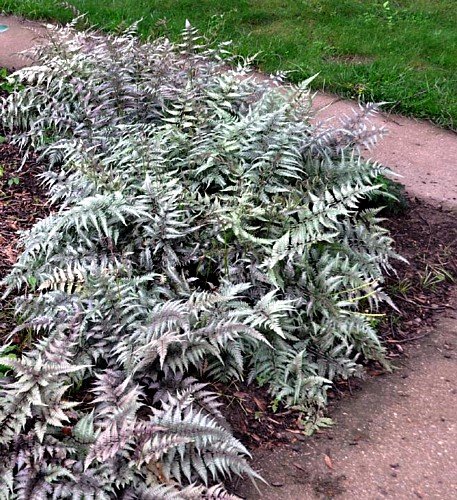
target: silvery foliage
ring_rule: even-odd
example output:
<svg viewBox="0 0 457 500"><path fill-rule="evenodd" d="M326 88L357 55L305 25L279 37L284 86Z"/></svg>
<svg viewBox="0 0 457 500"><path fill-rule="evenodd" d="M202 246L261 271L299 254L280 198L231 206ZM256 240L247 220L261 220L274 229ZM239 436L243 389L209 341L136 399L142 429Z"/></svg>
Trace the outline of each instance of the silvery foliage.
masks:
<svg viewBox="0 0 457 500"><path fill-rule="evenodd" d="M34 332L35 343L18 361L5 357L0 363L11 366L10 375L1 380L0 400L0 498L126 498L231 498L217 482L234 473L257 476L247 463L248 451L231 433L220 411L220 403L204 382L248 379L267 386L275 400L300 408L312 419L324 406L332 380L361 373L360 359L383 359L384 351L366 313L386 298L382 291L382 272L389 269L392 241L379 224L376 210L359 210L360 201L380 189L373 181L384 169L361 158L357 148L373 144L381 132L367 125L366 117L377 110L373 104L353 117L343 118L339 127L311 126L309 82L285 89L278 86L278 77L266 82L252 76L246 63L230 57L226 44L211 49L189 24L178 45L164 39L139 44L133 29L118 37L76 31L71 26L53 31L51 43L37 50L38 65L20 70L9 78L19 89L2 101L1 120L24 151L37 150L50 167L43 177L57 210L22 236L23 252L5 283L9 292L18 291L17 312L23 327Z"/></svg>

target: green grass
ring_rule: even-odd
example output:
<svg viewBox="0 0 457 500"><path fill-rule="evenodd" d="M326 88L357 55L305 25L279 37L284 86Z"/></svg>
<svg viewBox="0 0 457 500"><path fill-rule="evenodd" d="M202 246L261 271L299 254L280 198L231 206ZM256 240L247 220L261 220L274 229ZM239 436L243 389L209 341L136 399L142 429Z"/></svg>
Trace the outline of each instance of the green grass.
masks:
<svg viewBox="0 0 457 500"><path fill-rule="evenodd" d="M258 58L259 67L264 71L292 70L291 79L297 81L319 72L319 77L312 83L317 87L346 96L365 100L390 101L392 110L422 118L428 118L445 127L457 129L457 0L393 0L389 2L370 0L109 0L73 0L72 4L82 12L86 12L90 21L108 30L114 30L142 18L141 31L143 35L168 35L174 38L183 27L186 18L203 32L216 35L221 40L232 39L237 51L245 55L261 52ZM29 17L69 21L72 13L53 0L0 0L0 10L22 14Z"/></svg>

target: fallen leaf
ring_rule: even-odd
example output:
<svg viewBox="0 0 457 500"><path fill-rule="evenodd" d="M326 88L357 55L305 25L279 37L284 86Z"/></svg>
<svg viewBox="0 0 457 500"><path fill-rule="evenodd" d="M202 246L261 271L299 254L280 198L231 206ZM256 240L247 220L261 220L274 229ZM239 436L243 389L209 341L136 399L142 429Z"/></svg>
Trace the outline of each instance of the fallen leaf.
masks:
<svg viewBox="0 0 457 500"><path fill-rule="evenodd" d="M306 472L306 470L303 466L298 463L295 463L294 461L293 465L298 469L304 472Z"/></svg>
<svg viewBox="0 0 457 500"><path fill-rule="evenodd" d="M240 399L244 399L248 397L249 395L245 392L238 391L233 393L233 396Z"/></svg>
<svg viewBox="0 0 457 500"><path fill-rule="evenodd" d="M254 396L253 399L259 409L264 412L266 410L267 406L265 401L261 400Z"/></svg>
<svg viewBox="0 0 457 500"><path fill-rule="evenodd" d="M303 434L303 431L298 430L294 429L288 429L290 428L287 429L285 430L291 433L298 434Z"/></svg>
<svg viewBox="0 0 457 500"><path fill-rule="evenodd" d="M328 455L324 455L324 461L327 467L331 469L334 469L332 460Z"/></svg>

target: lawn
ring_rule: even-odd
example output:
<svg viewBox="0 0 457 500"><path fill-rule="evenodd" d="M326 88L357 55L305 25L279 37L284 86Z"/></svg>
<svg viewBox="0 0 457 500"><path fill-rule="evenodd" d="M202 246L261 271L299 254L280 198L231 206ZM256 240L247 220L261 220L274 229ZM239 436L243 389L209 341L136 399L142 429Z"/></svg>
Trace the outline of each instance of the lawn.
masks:
<svg viewBox="0 0 457 500"><path fill-rule="evenodd" d="M443 126L457 129L457 117L457 10L455 0L394 0L385 2L372 0L198 0L79 0L71 1L81 12L86 12L91 22L110 30L142 18L141 33L156 35L166 34L175 37L183 27L186 17L203 32L225 39L233 40L237 51L245 55L259 52L258 65L263 70L271 72L282 70L292 71L289 78L296 81L316 73L320 75L314 82L315 87L354 98L359 97L364 100L389 101L394 111L430 119ZM32 17L68 21L73 15L55 0L0 0L0 10Z"/></svg>

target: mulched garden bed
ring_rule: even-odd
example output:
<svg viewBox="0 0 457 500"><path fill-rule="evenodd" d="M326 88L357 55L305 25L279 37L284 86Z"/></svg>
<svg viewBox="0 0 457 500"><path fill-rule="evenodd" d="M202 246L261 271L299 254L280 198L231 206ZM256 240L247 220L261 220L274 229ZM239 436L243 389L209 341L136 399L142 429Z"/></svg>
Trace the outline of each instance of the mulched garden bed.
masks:
<svg viewBox="0 0 457 500"><path fill-rule="evenodd" d="M385 222L396 242L397 251L409 260L409 265L401 262L396 263L397 276L389 276L386 289L397 306L398 312L387 307L383 311L386 315L379 325L380 333L389 349L389 357L393 359L404 355L402 346L407 342L418 340L424 335L424 327L433 325L437 314L447 308L447 294L455 276L457 280L457 223L455 213L444 211L417 200L410 200L409 208L404 214L391 216ZM34 222L50 214L50 208L46 203L45 191L41 188L38 176L42 171L40 164L32 158L21 168L21 155L15 146L0 143L0 280L8 273L18 254L17 244L18 232L30 228ZM237 437L251 449L258 446L270 447L305 439L299 411L287 410L280 407L274 412L270 406L267 391L261 388L232 383L228 386L215 384L214 388L225 404L225 414ZM11 299L0 301L0 339L9 334L15 326ZM360 386L361 382L355 379L349 382L341 381L330 393L331 405ZM371 362L367 367L368 375L375 376L383 374L383 368Z"/></svg>
<svg viewBox="0 0 457 500"><path fill-rule="evenodd" d="M41 188L38 176L43 170L33 157L21 168L22 155L15 146L4 143L0 146L0 280L7 275L18 254L17 242L18 238L18 232L29 229L38 220L45 217L50 213L50 209L46 204L46 192ZM9 334L15 326L13 315L12 299L1 300L2 291L0 287L0 340Z"/></svg>
<svg viewBox="0 0 457 500"><path fill-rule="evenodd" d="M422 339L424 327L434 325L438 314L450 307L447 301L449 291L457 280L457 218L455 212L435 207L416 199L410 202L408 211L403 215L391 218L385 222L396 243L397 252L408 259L408 263L399 263L395 265L398 275L389 278L387 282L387 291L399 310L394 311L385 309L386 317L380 326L383 337L390 346L395 347L401 353L401 343ZM390 356L396 355L394 349Z"/></svg>
<svg viewBox="0 0 457 500"><path fill-rule="evenodd" d="M408 264L400 261L395 263L397 276L393 275L388 278L385 287L399 311L392 310L388 305L381 312L386 314L378 326L380 334L384 340L389 352L388 357L393 360L406 355L403 351L404 343L417 341L426 336L425 332L435 323L439 313L450 307L447 301L449 291L457 277L457 218L455 212L446 211L419 200L409 200L407 211L403 213L389 216L385 223L396 243L396 251L408 260ZM275 414L268 405L269 398L266 391L241 384L218 388L228 404L224 413L235 430L235 436L251 448L260 446L268 447L305 440L299 412L279 408ZM342 397L349 395L363 385L361 379L353 379L349 381L340 381L329 394L330 408ZM369 376L379 376L385 373L384 369L376 363L368 363L367 372Z"/></svg>

